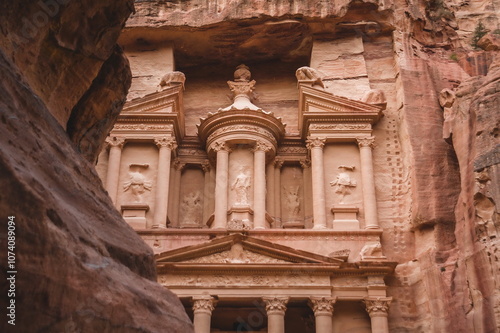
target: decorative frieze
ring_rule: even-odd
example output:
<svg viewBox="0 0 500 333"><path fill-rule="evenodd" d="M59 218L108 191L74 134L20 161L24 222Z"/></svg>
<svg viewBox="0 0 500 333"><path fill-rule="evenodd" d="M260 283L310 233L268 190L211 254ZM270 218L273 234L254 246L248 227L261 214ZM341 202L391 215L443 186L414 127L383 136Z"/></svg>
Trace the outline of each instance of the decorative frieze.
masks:
<svg viewBox="0 0 500 333"><path fill-rule="evenodd" d="M164 125L154 124L149 125L147 124L115 124L113 128L113 130L117 130L124 131L122 130L133 131L169 131L173 129L173 125L162 124Z"/></svg>
<svg viewBox="0 0 500 333"><path fill-rule="evenodd" d="M334 131L343 130L350 130L348 131L356 130L354 131L363 130L371 130L371 125L369 124L312 124L309 126L309 130L330 130Z"/></svg>
<svg viewBox="0 0 500 333"><path fill-rule="evenodd" d="M231 287L243 287L247 288L256 287L299 287L303 286L324 287L330 286L330 276L317 276L305 273L304 271L298 271L284 274L270 273L269 275L259 274L236 274L232 275L220 274L205 274L173 275L171 274L159 275L158 279L159 283L166 287L179 287L194 286L204 288Z"/></svg>

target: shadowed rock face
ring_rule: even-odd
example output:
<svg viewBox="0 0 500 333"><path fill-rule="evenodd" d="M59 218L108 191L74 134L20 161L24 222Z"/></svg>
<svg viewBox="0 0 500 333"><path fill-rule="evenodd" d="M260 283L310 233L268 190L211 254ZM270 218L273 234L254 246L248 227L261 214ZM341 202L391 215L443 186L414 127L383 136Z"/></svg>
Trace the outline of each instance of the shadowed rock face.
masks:
<svg viewBox="0 0 500 333"><path fill-rule="evenodd" d="M4 318L0 325L1 332L192 332L192 326L177 297L154 281L156 276L152 251L122 219L104 190L92 164L87 160L93 160L123 103L130 83L128 63L114 43L132 7L132 1L60 1L44 1L52 7L51 12L32 1L3 2L0 6L0 71L3 75L0 84L0 203L2 262L7 262L7 216L15 216L16 326L10 326ZM1 308L6 309L8 285L2 282ZM3 282L7 277L4 268L1 274ZM64 129L69 119L68 132Z"/></svg>

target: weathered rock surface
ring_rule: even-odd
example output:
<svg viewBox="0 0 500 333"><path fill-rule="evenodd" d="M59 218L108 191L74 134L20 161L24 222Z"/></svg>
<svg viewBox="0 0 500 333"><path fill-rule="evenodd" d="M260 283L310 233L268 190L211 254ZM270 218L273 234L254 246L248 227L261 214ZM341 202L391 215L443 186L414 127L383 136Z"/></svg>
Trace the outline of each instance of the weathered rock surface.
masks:
<svg viewBox="0 0 500 333"><path fill-rule="evenodd" d="M0 4L0 73L0 182L2 189L0 195L2 263L7 261L7 216L15 216L16 227L15 268L17 272L15 285L16 327L8 325L4 310L0 331L7 332L192 332L192 326L177 297L155 282L155 266L152 251L122 219L104 190L92 164L84 158L93 159L123 102L130 78L126 61L119 51L115 51L115 42L123 23L132 9L131 1L116 1L108 4L97 1L49 1L43 2L17 1ZM1 307L6 310L8 284L1 283ZM80 147L73 145L64 129L69 118L72 140ZM40 3L52 6L52 15L40 7ZM29 24L38 24L31 34L28 30ZM4 268L1 275L5 283L7 276Z"/></svg>

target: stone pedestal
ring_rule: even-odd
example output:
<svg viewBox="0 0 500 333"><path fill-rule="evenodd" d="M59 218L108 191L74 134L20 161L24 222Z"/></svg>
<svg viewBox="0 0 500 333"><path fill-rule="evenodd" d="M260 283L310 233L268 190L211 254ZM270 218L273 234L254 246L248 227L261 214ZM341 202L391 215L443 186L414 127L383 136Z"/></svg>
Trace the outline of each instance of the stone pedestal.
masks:
<svg viewBox="0 0 500 333"><path fill-rule="evenodd" d="M146 204L142 204L134 204L122 205L121 208L122 214L124 219L132 228L137 229L147 229L146 218L146 212L149 211L150 206Z"/></svg>
<svg viewBox="0 0 500 333"><path fill-rule="evenodd" d="M253 229L254 225L254 211L248 205L240 206L236 205L231 208L228 212L228 224L227 229ZM236 228L234 226L243 226Z"/></svg>
<svg viewBox="0 0 500 333"><path fill-rule="evenodd" d="M333 230L359 230L359 220L356 218L359 212L359 208L353 206L349 206L334 206L331 210L334 216L333 223Z"/></svg>

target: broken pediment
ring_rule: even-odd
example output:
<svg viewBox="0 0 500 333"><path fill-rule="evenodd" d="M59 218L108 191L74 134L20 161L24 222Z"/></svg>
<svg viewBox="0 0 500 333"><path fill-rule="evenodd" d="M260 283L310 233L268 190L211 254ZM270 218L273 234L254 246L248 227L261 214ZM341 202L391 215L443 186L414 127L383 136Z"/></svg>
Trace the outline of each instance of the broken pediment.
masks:
<svg viewBox="0 0 500 333"><path fill-rule="evenodd" d="M267 241L243 235L238 233L215 239L205 243L181 248L161 253L156 256L157 263L160 265L164 263L205 264L302 264L306 263L317 264L330 264L336 266L344 262L343 258L337 258L327 257L277 244Z"/></svg>

